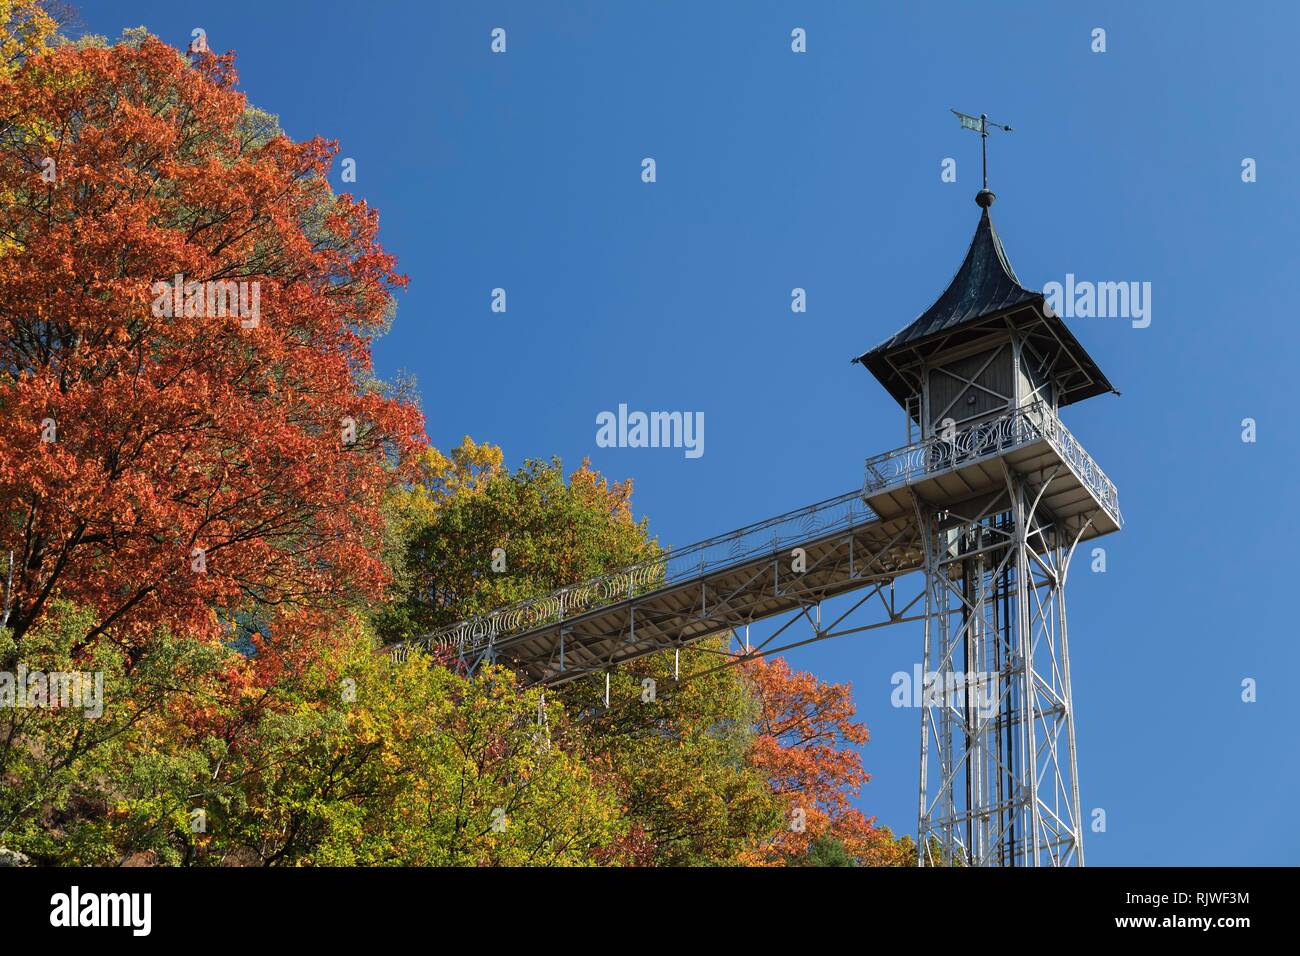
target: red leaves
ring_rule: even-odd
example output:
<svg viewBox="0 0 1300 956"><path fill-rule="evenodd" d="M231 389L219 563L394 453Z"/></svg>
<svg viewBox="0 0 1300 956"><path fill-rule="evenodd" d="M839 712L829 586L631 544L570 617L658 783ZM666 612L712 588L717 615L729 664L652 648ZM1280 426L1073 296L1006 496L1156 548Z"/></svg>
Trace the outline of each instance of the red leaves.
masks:
<svg viewBox="0 0 1300 956"><path fill-rule="evenodd" d="M772 862L803 855L817 838L827 834L841 841L850 854L863 861L872 857L883 836L850 802L871 776L863 769L857 748L869 740L867 728L854 720L856 709L849 684L825 684L811 674L793 671L783 659L758 660L746 666L746 672L763 706L757 722L757 737L749 760L766 774L773 791L784 799L789 824L763 851L762 858Z"/></svg>
<svg viewBox="0 0 1300 956"><path fill-rule="evenodd" d="M423 429L418 409L357 388L355 375L370 368L370 336L382 327L392 288L406 283L377 243L378 216L372 208L330 194L325 175L336 147L319 140L297 145L280 136L258 145L240 129L246 103L233 89L233 61L206 55L189 64L171 48L150 39L139 47L80 50L67 47L31 60L0 84L0 116L17 118L0 140L0 553L15 550L14 629L19 641L57 595L97 609L101 626L144 641L157 625L218 635L217 621L258 605L264 609L327 609L379 594L386 575L376 556L380 497L392 478L390 461L407 459ZM153 285L179 275L188 283L256 283L260 316L155 314ZM58 178L53 187L32 175L46 155L54 157ZM42 421L57 423L57 441L42 441ZM343 421L355 422L355 441L344 440Z"/></svg>

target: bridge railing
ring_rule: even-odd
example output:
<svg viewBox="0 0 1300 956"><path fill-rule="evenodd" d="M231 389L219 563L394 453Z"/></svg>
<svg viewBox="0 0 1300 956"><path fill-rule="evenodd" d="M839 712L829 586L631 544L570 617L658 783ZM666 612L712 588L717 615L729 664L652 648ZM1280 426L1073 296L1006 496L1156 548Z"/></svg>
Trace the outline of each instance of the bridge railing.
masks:
<svg viewBox="0 0 1300 956"><path fill-rule="evenodd" d="M655 558L506 607L474 619L455 623L395 646L390 650L395 659L404 659L411 649L449 648L458 651L473 651L506 637L565 620L598 607L624 600L751 560L756 556L777 552L786 545L808 540L820 533L849 528L876 520L876 515L865 505L860 491L854 491L690 545L664 551Z"/></svg>
<svg viewBox="0 0 1300 956"><path fill-rule="evenodd" d="M1048 405L1039 402L1015 409L1003 415L959 430L949 439L937 436L866 459L864 492L869 495L906 484L928 475L1006 453L1018 447L1045 439L1069 465L1102 505L1117 521L1121 520L1115 486Z"/></svg>

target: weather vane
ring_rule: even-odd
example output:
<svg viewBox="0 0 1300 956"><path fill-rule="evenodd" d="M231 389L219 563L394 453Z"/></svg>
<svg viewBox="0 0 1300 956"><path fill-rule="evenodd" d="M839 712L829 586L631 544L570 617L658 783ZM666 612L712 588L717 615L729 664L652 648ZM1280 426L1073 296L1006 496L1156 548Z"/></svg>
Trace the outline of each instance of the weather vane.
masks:
<svg viewBox="0 0 1300 956"><path fill-rule="evenodd" d="M983 176L983 191L988 192L987 159L987 148L988 128L992 127L1000 129L1006 132L1013 132L1012 127L988 121L986 114L981 114L977 117L951 109L952 113L957 116L963 128L978 132L981 136L981 141Z"/></svg>

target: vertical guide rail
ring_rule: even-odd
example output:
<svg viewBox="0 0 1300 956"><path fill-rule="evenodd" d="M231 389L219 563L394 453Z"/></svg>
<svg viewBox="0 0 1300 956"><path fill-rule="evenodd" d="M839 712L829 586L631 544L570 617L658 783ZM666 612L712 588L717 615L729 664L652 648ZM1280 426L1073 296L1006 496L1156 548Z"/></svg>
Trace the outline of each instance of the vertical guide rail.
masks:
<svg viewBox="0 0 1300 956"><path fill-rule="evenodd" d="M1022 816L1023 832L1029 836L1024 842L1024 866L1035 866L1040 858L1040 833L1035 712L1037 708L1037 696L1033 681L1034 651L1030 606L1032 586L1023 481L1010 479L1014 516L1015 590L1017 633L1017 656L1020 662L1014 676L1022 709L1018 715L1008 714L1008 719L1021 723L1020 764L1023 776L1016 783L1023 803Z"/></svg>
<svg viewBox="0 0 1300 956"><path fill-rule="evenodd" d="M930 524L930 514L922 509L919 499L913 493L912 497L915 519L920 532L927 581L925 591L925 619L923 628L922 693L920 744L918 851L918 866L939 865L940 861L930 857L934 848L930 836L930 810L928 802L928 778L930 745L932 733L937 746L938 738L926 696L927 688L924 683L931 669L932 658L938 637L934 624L936 619L932 570L934 562L933 554L934 538Z"/></svg>

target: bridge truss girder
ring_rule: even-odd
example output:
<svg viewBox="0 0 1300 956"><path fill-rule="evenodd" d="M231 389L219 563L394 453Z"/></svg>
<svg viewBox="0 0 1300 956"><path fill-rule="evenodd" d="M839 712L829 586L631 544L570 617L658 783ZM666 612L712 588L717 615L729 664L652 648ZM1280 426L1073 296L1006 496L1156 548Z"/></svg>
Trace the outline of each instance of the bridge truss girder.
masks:
<svg viewBox="0 0 1300 956"><path fill-rule="evenodd" d="M908 519L884 524L874 520L827 535L816 536L738 566L723 569L690 582L640 595L505 641L491 643L473 653L460 652L461 669L471 673L483 662L505 663L524 675L526 683L556 686L593 674L605 673L630 660L690 646L713 634L732 632L736 649L725 666L830 638L912 619L924 591L901 603L894 581L920 567L921 544L915 523ZM838 614L833 623L822 625L822 603L832 598L861 590L847 612ZM747 647L748 627L761 620L779 624L761 643ZM879 619L863 625L841 627L849 616L861 616L867 609L880 610ZM813 634L790 641L790 632L805 622ZM802 552L803 569L795 570L795 548Z"/></svg>

